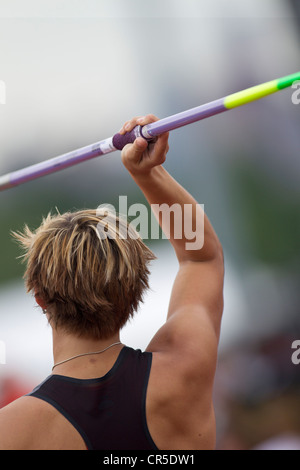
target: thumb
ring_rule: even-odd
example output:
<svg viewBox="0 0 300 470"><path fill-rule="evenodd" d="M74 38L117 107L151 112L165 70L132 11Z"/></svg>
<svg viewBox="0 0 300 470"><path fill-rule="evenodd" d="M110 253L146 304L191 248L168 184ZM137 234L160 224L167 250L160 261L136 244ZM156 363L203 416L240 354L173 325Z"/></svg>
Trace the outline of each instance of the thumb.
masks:
<svg viewBox="0 0 300 470"><path fill-rule="evenodd" d="M142 156L148 145L148 144L146 140L140 137L138 137L132 144L128 144L124 147L123 152L122 152L126 160L128 160L134 162L139 162Z"/></svg>
<svg viewBox="0 0 300 470"><path fill-rule="evenodd" d="M140 163L142 156L144 152L147 148L148 144L146 140L140 137L139 137L131 144L127 144L123 149L121 155L122 160L125 166L128 168L133 165Z"/></svg>
<svg viewBox="0 0 300 470"><path fill-rule="evenodd" d="M144 152L146 149L148 145L147 141L143 138L142 137L138 137L134 142L134 144L133 144L135 152L139 153L139 154Z"/></svg>

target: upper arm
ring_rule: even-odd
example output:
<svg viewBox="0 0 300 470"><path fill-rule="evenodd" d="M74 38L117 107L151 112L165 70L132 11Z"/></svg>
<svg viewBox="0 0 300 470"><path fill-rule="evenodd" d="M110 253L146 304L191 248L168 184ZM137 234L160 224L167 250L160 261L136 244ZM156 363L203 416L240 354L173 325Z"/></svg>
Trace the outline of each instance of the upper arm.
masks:
<svg viewBox="0 0 300 470"><path fill-rule="evenodd" d="M202 313L206 318L205 320L211 327L219 338L221 320L223 308L223 289L224 271L223 258L221 254L212 260L202 262L186 261L181 263L173 287L170 300L167 321L180 310L184 316L186 310L191 309L200 309Z"/></svg>
<svg viewBox="0 0 300 470"><path fill-rule="evenodd" d="M178 357L181 363L187 364L196 370L213 370L216 359L223 306L223 282L224 276L223 255L206 262L188 261L181 263L173 287L170 300L167 321L154 336L147 349L153 352L164 352L173 357Z"/></svg>

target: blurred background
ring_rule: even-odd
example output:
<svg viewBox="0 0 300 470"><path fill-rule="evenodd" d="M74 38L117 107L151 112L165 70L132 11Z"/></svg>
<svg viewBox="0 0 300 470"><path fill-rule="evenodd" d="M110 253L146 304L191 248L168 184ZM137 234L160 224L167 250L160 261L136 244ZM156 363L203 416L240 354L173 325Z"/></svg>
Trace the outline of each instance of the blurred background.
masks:
<svg viewBox="0 0 300 470"><path fill-rule="evenodd" d="M0 0L0 80L5 83L6 99L0 106L0 175L112 136L132 116L152 113L162 118L255 85L300 71L300 10L298 0L156 0L147 3L136 0L61 0L43 1ZM172 132L170 136L170 151L165 167L204 207L224 247L226 272L224 293L225 305L215 392L218 449L300 449L299 365L292 364L292 342L300 338L299 286L300 276L300 106L292 103L293 90L288 89L255 103ZM11 237L11 231L22 229L25 223L35 229L47 213L58 208L60 212L112 203L117 209L119 195L128 195L128 205L145 201L121 164L119 151L0 193L0 336L2 356L0 360L0 407L28 391L51 372L52 360L51 332L32 297L25 292L22 278L24 267L18 258L20 251ZM152 265L151 288L135 320L122 331L122 341L142 350L165 319L169 296L177 265L167 240L148 243L159 258Z"/></svg>

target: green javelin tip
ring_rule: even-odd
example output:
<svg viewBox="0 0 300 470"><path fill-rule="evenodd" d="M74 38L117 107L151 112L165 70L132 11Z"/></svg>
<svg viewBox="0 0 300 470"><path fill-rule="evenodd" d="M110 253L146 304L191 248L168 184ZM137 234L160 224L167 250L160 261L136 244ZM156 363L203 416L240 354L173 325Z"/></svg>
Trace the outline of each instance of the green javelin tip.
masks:
<svg viewBox="0 0 300 470"><path fill-rule="evenodd" d="M235 93L224 98L224 105L227 109L231 109L248 103L259 99L276 92L280 90L288 87L292 85L295 80L300 80L300 72L275 80L259 85L246 89L246 90Z"/></svg>
<svg viewBox="0 0 300 470"><path fill-rule="evenodd" d="M282 89L289 87L293 84L294 81L300 80L300 72L278 79L278 88L279 90Z"/></svg>

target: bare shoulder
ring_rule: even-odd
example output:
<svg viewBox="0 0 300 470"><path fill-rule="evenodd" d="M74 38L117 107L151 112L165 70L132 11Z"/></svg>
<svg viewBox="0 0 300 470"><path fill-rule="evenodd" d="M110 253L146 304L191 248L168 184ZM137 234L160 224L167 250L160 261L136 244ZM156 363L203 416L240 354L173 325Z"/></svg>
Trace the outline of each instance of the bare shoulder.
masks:
<svg viewBox="0 0 300 470"><path fill-rule="evenodd" d="M54 407L42 400L29 396L23 396L0 410L0 450L24 450L79 449L84 448L84 444L81 438L75 429Z"/></svg>
<svg viewBox="0 0 300 470"><path fill-rule="evenodd" d="M33 433L37 433L40 432L41 424L49 418L51 418L51 412L44 404L41 400L35 400L28 396L25 396L18 399L1 409L0 410L0 450L8 450L12 449L16 450L21 449L27 449L30 443Z"/></svg>

